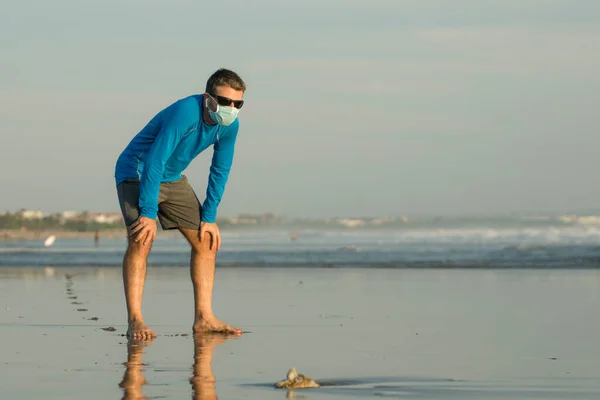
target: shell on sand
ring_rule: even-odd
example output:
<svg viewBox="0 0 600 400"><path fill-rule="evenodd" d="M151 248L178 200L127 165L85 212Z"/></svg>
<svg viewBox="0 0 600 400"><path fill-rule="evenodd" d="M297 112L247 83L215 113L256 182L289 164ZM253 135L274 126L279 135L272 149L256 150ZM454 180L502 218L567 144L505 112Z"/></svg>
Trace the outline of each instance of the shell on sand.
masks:
<svg viewBox="0 0 600 400"><path fill-rule="evenodd" d="M298 374L295 368L291 368L288 372L286 380L279 381L275 385L276 388L296 389L307 388L316 388L320 387L320 384L311 378L306 376L302 374Z"/></svg>

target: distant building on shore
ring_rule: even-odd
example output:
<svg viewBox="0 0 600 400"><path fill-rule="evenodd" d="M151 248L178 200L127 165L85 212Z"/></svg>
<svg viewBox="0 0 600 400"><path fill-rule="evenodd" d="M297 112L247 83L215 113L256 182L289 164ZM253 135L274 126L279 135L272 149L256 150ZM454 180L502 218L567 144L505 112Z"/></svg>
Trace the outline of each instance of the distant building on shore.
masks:
<svg viewBox="0 0 600 400"><path fill-rule="evenodd" d="M20 217L24 219L31 220L39 219L43 219L46 215L44 212L37 210L30 210L22 209L16 214Z"/></svg>
<svg viewBox="0 0 600 400"><path fill-rule="evenodd" d="M32 210L22 209L14 213L6 212L4 216L12 216L30 221L37 220L41 220L45 218L51 218L61 224L75 221L91 223L90 222L102 224L114 224L119 223L122 219L121 213L117 212L91 212L85 211L81 212L75 211L65 211L52 213L48 213L38 210Z"/></svg>
<svg viewBox="0 0 600 400"><path fill-rule="evenodd" d="M88 214L88 218L92 221L97 223L114 224L120 222L122 218L123 218L121 213L109 212L105 213L94 213Z"/></svg>

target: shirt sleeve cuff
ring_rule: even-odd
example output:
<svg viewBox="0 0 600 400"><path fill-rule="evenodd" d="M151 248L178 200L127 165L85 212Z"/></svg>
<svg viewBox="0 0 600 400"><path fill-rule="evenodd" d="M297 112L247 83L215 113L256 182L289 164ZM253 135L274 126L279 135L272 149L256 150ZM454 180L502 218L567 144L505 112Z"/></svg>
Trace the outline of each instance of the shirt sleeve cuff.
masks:
<svg viewBox="0 0 600 400"><path fill-rule="evenodd" d="M203 212L201 217L201 221L204 222L210 223L214 223L216 219L216 214L214 213L207 213Z"/></svg>
<svg viewBox="0 0 600 400"><path fill-rule="evenodd" d="M150 218L155 220L157 217L157 212L155 211L142 211L140 215L142 217Z"/></svg>

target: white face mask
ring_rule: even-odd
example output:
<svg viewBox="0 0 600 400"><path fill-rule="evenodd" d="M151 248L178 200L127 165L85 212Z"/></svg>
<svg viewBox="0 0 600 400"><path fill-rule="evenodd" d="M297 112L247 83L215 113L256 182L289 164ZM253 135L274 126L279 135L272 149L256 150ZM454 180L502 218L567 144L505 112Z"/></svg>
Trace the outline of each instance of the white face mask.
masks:
<svg viewBox="0 0 600 400"><path fill-rule="evenodd" d="M207 107L210 116L214 122L220 125L227 126L234 122L238 115L239 109L229 106L221 106L218 104L216 104L217 108L216 111L212 111L208 105L208 99L207 97L205 105ZM212 100L216 103L214 99Z"/></svg>

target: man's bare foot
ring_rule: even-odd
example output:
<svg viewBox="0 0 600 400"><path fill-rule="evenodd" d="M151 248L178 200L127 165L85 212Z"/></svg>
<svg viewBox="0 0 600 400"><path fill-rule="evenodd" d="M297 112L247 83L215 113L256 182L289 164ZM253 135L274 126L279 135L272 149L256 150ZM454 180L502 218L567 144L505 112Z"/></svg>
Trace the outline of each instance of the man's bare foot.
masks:
<svg viewBox="0 0 600 400"><path fill-rule="evenodd" d="M142 340L149 340L157 337L153 330L148 327L141 321L130 321L127 333L127 337L131 339Z"/></svg>
<svg viewBox="0 0 600 400"><path fill-rule="evenodd" d="M197 318L193 326L193 333L218 333L235 335L239 336L243 333L241 329L230 326L214 317L206 318Z"/></svg>

